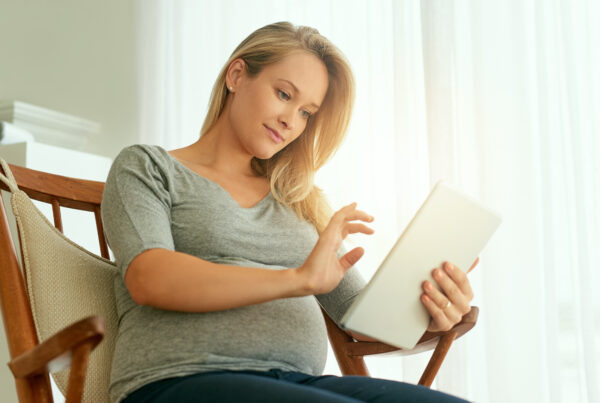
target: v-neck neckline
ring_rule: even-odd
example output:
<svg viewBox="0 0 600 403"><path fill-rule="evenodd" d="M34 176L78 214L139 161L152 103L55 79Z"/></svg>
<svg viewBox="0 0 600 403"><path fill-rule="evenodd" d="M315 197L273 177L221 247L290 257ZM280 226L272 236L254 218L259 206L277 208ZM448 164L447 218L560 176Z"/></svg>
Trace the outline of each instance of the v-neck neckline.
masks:
<svg viewBox="0 0 600 403"><path fill-rule="evenodd" d="M245 207L241 206L237 200L233 198L229 192L219 184L206 177L201 175L180 161L163 148L163 151L174 161L186 170L193 175L206 181L215 186L219 189L226 194L227 198L236 205L239 209L246 210L252 210L258 207L268 200L272 196L272 192L270 191L259 201L254 205L249 207Z"/></svg>

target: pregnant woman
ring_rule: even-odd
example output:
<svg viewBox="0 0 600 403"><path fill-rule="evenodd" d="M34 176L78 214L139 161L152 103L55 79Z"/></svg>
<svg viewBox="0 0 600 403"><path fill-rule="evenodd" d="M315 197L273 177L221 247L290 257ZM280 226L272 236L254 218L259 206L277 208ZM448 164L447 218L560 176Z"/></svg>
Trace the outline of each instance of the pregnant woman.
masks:
<svg viewBox="0 0 600 403"><path fill-rule="evenodd" d="M122 150L111 167L103 196L102 217L107 237L122 275L115 280L119 325L111 375L110 391L112 402L457 402L463 400L417 385L369 377L323 375L327 352L327 334L320 307L337 323L365 284L354 265L365 252L361 246L346 252L341 242L351 233L373 234L367 224L374 219L352 203L333 213L322 191L312 183L315 172L336 152L346 133L354 100L354 79L348 63L339 50L315 29L283 22L261 27L241 42L224 65L213 88L208 113L197 142L170 152L157 145L132 145ZM468 311L473 294L462 270L440 271L437 278L443 292L423 284L423 302L433 317L429 330L449 329Z"/></svg>

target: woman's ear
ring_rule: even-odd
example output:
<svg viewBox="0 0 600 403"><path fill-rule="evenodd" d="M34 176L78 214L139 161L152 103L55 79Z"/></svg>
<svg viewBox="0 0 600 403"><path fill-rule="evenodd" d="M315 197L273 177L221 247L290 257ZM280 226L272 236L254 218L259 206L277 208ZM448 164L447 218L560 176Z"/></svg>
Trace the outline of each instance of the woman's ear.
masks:
<svg viewBox="0 0 600 403"><path fill-rule="evenodd" d="M231 62L227 71L226 78L226 85L231 92L235 92L238 87L246 74L246 65L244 59L238 58Z"/></svg>

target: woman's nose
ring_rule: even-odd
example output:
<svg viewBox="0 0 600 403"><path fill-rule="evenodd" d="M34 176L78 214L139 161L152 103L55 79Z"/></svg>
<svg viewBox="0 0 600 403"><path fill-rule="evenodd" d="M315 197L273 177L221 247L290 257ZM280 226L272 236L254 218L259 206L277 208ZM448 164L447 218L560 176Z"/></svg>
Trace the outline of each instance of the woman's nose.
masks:
<svg viewBox="0 0 600 403"><path fill-rule="evenodd" d="M287 110L282 111L279 117L279 121L282 126L286 129L291 130L294 128L294 117L293 112L290 107L285 109Z"/></svg>

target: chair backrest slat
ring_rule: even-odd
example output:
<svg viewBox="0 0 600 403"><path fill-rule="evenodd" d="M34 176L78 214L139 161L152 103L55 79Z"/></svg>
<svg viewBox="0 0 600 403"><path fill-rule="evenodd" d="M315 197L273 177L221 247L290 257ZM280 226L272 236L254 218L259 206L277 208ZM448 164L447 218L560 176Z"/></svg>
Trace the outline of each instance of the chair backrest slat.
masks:
<svg viewBox="0 0 600 403"><path fill-rule="evenodd" d="M110 259L109 255L108 246L104 234L102 221L101 216L101 211L100 206L94 207L94 213L97 230L99 240L99 244L101 253L101 256L107 259Z"/></svg>
<svg viewBox="0 0 600 403"><path fill-rule="evenodd" d="M62 233L63 233L62 219L60 210L60 206L58 200L53 198L51 202L53 214L54 222L55 227Z"/></svg>

